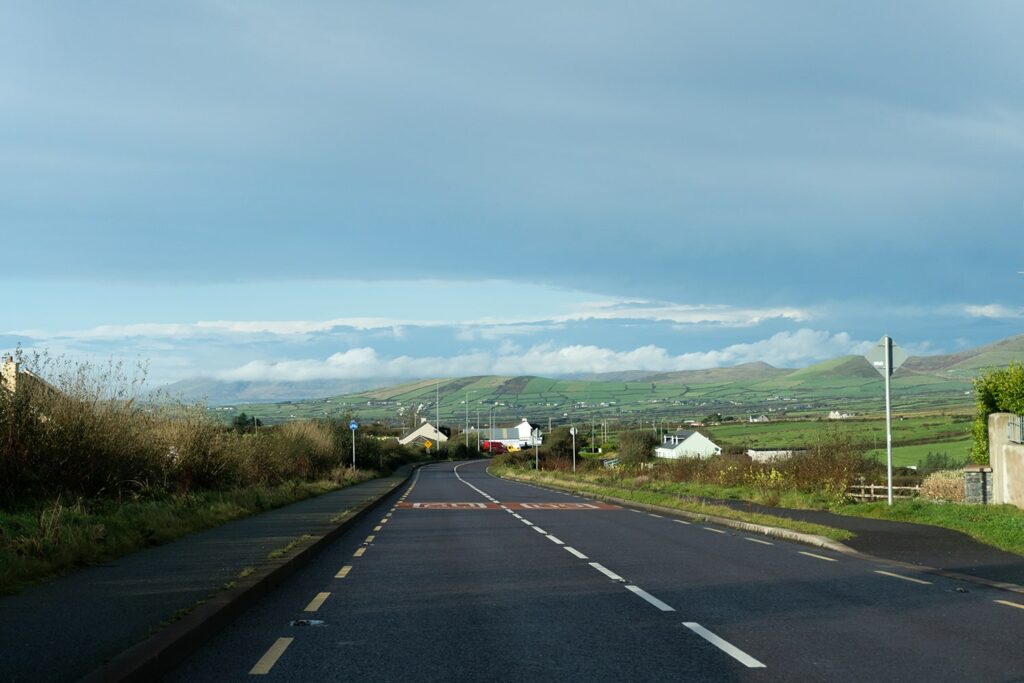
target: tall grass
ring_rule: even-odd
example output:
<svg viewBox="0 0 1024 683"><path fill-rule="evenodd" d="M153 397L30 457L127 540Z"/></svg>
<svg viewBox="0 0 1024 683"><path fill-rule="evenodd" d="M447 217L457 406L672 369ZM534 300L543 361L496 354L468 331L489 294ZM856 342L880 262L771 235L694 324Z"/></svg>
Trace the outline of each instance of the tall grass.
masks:
<svg viewBox="0 0 1024 683"><path fill-rule="evenodd" d="M146 368L127 368L118 362L98 365L18 352L22 368L16 393L0 391L0 506L11 506L25 500L136 499L191 492L277 484L295 480L309 481L333 477L340 465L348 465L351 440L347 429L330 422L302 422L261 429L258 434L239 433L209 419L204 408L142 399ZM361 466L372 468L391 466L409 457L405 450L368 439L358 445Z"/></svg>

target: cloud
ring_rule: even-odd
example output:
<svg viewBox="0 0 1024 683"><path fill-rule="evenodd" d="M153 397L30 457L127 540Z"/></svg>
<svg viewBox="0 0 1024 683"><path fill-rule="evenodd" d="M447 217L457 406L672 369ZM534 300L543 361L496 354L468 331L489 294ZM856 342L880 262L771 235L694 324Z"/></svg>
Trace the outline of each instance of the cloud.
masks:
<svg viewBox="0 0 1024 683"><path fill-rule="evenodd" d="M1007 319L1021 318L1024 317L1024 307L1010 307L1000 304L989 304L985 305L968 305L964 307L964 311L971 317L978 318Z"/></svg>
<svg viewBox="0 0 1024 683"><path fill-rule="evenodd" d="M361 347L333 354L324 360L309 359L252 362L218 374L224 380L263 381L328 379L413 378L484 374L517 375L523 374L558 375L611 372L625 370L674 371L726 366L749 362L762 361L781 367L799 366L846 354L863 354L873 346L872 342L855 340L848 334L802 329L792 332L781 332L758 342L733 345L717 350L674 355L656 345L646 345L622 352L594 345L570 345L538 344L524 351L513 344L504 344L496 353L480 352L446 357L434 356L416 357L405 355L384 358L371 347Z"/></svg>

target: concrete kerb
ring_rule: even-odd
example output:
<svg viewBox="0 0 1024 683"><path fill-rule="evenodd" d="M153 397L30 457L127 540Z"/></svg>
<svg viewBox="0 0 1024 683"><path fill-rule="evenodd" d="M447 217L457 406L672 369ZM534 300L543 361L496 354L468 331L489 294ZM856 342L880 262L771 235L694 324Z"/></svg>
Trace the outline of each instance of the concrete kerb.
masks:
<svg viewBox="0 0 1024 683"><path fill-rule="evenodd" d="M80 679L81 683L145 681L155 680L169 671L207 639L313 558L316 554L397 489L406 484L419 466L417 465L403 478L379 494L370 498L357 508L347 511L337 523L312 530L320 533L300 543L284 557L267 561L248 576L237 580L233 586L214 594L184 617L162 629L155 634L118 655L106 664Z"/></svg>
<svg viewBox="0 0 1024 683"><path fill-rule="evenodd" d="M1008 582L1001 582L933 567L879 557L858 551L840 542L817 535L803 533L778 527L755 524L729 518L680 510L673 508L637 502L582 490L569 486L561 487L546 481L542 486L532 481L522 480L533 485L558 491L565 491L628 508L651 512L698 522L705 522L830 550L850 557L891 567L927 573L942 577L1024 595L1024 586ZM513 477L506 477L518 481Z"/></svg>

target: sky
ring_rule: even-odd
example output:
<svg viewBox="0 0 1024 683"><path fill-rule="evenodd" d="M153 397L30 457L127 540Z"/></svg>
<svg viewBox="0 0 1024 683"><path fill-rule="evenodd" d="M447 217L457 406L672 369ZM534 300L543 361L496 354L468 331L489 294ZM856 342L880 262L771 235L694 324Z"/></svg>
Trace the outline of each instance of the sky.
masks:
<svg viewBox="0 0 1024 683"><path fill-rule="evenodd" d="M77 359L144 360L155 385L198 376L235 380L410 378L493 373L559 375L637 369L693 369L759 361L790 368L869 349L884 333L915 354L949 353L1021 333L1024 316L1024 164L1024 4L1009 2L681 2L357 3L184 0L174 3L0 2L0 281L7 295L0 309L0 349L24 348Z"/></svg>

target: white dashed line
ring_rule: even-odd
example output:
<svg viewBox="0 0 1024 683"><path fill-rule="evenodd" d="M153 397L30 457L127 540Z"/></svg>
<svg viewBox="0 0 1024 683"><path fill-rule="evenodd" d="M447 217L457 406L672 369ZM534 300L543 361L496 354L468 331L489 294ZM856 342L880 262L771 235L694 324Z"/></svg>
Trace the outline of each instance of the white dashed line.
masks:
<svg viewBox="0 0 1024 683"><path fill-rule="evenodd" d="M675 609L635 585L628 585L624 587L629 590L660 610L666 612L674 612Z"/></svg>
<svg viewBox="0 0 1024 683"><path fill-rule="evenodd" d="M726 532L722 530L705 526L704 529L713 532L721 534L725 534Z"/></svg>
<svg viewBox="0 0 1024 683"><path fill-rule="evenodd" d="M770 545L768 546L774 545L773 543L758 539L749 537L745 537L745 541L746 540L756 543L766 545Z"/></svg>
<svg viewBox="0 0 1024 683"><path fill-rule="evenodd" d="M614 581L625 582L625 579L608 569L596 562L590 562L589 564L595 569Z"/></svg>
<svg viewBox="0 0 1024 683"><path fill-rule="evenodd" d="M686 521L677 519L675 519L672 521L685 525L691 525L691 522Z"/></svg>
<svg viewBox="0 0 1024 683"><path fill-rule="evenodd" d="M652 513L648 513L649 516L657 518L663 518L663 516L661 515L656 514Z"/></svg>
<svg viewBox="0 0 1024 683"><path fill-rule="evenodd" d="M875 573L894 578L923 585L931 585L931 582L897 574L881 570L875 570Z"/></svg>
<svg viewBox="0 0 1024 683"><path fill-rule="evenodd" d="M731 644L703 627L699 624L694 622L684 622L684 626L714 645L724 652L749 668L766 668L765 665Z"/></svg>
<svg viewBox="0 0 1024 683"><path fill-rule="evenodd" d="M553 542L558 545L564 545L564 542L552 535L548 534L547 538Z"/></svg>
<svg viewBox="0 0 1024 683"><path fill-rule="evenodd" d="M547 532L539 527L535 526L532 528L537 532L542 534L547 535Z"/></svg>
<svg viewBox="0 0 1024 683"><path fill-rule="evenodd" d="M524 518L520 518L520 521L525 524L529 526L533 526L533 523L528 520L527 520Z"/></svg>
<svg viewBox="0 0 1024 683"><path fill-rule="evenodd" d="M803 551L798 551L798 553L809 557L825 561L835 562L838 561L834 558Z"/></svg>
<svg viewBox="0 0 1024 683"><path fill-rule="evenodd" d="M576 557L580 559L589 559L588 557L574 548L569 546L564 546L564 549Z"/></svg>

